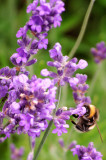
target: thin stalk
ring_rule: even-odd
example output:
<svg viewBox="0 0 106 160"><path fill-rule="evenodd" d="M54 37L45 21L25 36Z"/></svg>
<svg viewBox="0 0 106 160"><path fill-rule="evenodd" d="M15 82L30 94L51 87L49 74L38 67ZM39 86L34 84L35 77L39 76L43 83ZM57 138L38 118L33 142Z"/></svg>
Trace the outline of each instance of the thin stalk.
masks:
<svg viewBox="0 0 106 160"><path fill-rule="evenodd" d="M29 137L28 135L29 141L30 150L32 151L32 143L30 135Z"/></svg>
<svg viewBox="0 0 106 160"><path fill-rule="evenodd" d="M8 122L4 124L3 129L4 129L10 124L9 120Z"/></svg>
<svg viewBox="0 0 106 160"><path fill-rule="evenodd" d="M11 155L10 145L13 143L13 139L11 134L10 137L8 139L8 147L9 155Z"/></svg>
<svg viewBox="0 0 106 160"><path fill-rule="evenodd" d="M62 97L61 102L61 106L64 106L66 102L67 98L68 90L68 84L66 83L64 87L63 85L62 92ZM65 103L64 104L64 102L65 102Z"/></svg>
<svg viewBox="0 0 106 160"><path fill-rule="evenodd" d="M6 80L11 79L6 77L1 76L0 75L0 80L5 79Z"/></svg>
<svg viewBox="0 0 106 160"><path fill-rule="evenodd" d="M63 160L66 160L66 152L68 151L64 151L63 158Z"/></svg>
<svg viewBox="0 0 106 160"><path fill-rule="evenodd" d="M93 89L95 85L95 83L100 73L102 66L101 62L99 65L98 63L98 67L93 77L92 81L90 85L90 87L88 91L88 95L90 95L91 96Z"/></svg>
<svg viewBox="0 0 106 160"><path fill-rule="evenodd" d="M30 77L31 79L32 75L34 75L34 69L32 65L30 66L28 66L28 70L30 73ZM32 36L32 38L27 48L28 52L30 50L31 46L32 43L35 38L35 36ZM33 59L31 58L35 56L33 55L30 57L29 62L30 60L31 59Z"/></svg>
<svg viewBox="0 0 106 160"><path fill-rule="evenodd" d="M33 160L37 160L37 159L42 148L48 135L53 123L53 118L49 123L49 124L47 128L41 141L39 145L36 153ZM56 108L53 113L53 115L54 115L59 105L60 98L61 94L61 88L59 85L58 89L57 98L58 102L56 104Z"/></svg>
<svg viewBox="0 0 106 160"><path fill-rule="evenodd" d="M16 29L15 30L16 26L16 1L12 0L8 0L7 2L9 3L7 3L8 7L8 12L9 10L8 14L9 26L10 36L9 34L11 46L11 49L13 45L14 47L14 44L15 36L12 35L15 35Z"/></svg>
<svg viewBox="0 0 106 160"><path fill-rule="evenodd" d="M51 120L49 124L47 129L46 130L42 139L38 148L33 160L36 160L37 159L42 148L48 135L48 134L53 123L53 120Z"/></svg>
<svg viewBox="0 0 106 160"><path fill-rule="evenodd" d="M29 4L32 3L32 0L27 0L27 4L26 2L27 8ZM31 12L27 14L27 17L29 21L30 16L31 16Z"/></svg>
<svg viewBox="0 0 106 160"><path fill-rule="evenodd" d="M61 86L59 84L57 91L57 99L58 101L56 103L56 108L54 110L53 114L55 114L57 109L58 109L59 104L60 100L61 92Z"/></svg>
<svg viewBox="0 0 106 160"><path fill-rule="evenodd" d="M32 1L31 0L27 0L27 7Z"/></svg>
<svg viewBox="0 0 106 160"><path fill-rule="evenodd" d="M84 35L88 22L92 9L94 4L95 0L91 0L86 13L84 19L80 32L74 46L73 47L69 54L69 59L71 59L74 55L80 44Z"/></svg>
<svg viewBox="0 0 106 160"><path fill-rule="evenodd" d="M68 136L67 135L66 148L68 148L68 146L70 143L70 139L72 139L73 132L73 128L71 128L71 129ZM64 154L64 159L62 160L66 160L66 154L68 150L66 151L65 149Z"/></svg>

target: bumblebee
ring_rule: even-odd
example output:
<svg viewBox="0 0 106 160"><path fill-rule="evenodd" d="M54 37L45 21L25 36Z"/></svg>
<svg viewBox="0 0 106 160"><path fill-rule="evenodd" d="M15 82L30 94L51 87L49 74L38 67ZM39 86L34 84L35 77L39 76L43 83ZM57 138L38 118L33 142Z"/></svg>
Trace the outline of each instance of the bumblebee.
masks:
<svg viewBox="0 0 106 160"><path fill-rule="evenodd" d="M86 113L78 119L77 124L75 121L71 120L71 122L76 126L74 127L78 130L77 131L83 132L87 132L94 128L96 125L98 130L98 131L100 135L102 141L103 143L102 137L100 133L99 126L98 128L97 122L99 119L99 111L95 106L90 104L91 105L84 105L84 106L86 109ZM78 115L73 115L73 117L78 118Z"/></svg>

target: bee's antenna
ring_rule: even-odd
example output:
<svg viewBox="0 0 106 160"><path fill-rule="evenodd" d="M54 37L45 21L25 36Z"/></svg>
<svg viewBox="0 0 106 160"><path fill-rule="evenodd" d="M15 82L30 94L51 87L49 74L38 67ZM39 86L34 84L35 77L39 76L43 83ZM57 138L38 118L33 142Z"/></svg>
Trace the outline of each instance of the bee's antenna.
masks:
<svg viewBox="0 0 106 160"><path fill-rule="evenodd" d="M101 136L100 130L96 121L95 122L96 126L100 136L102 142L103 144L102 134Z"/></svg>

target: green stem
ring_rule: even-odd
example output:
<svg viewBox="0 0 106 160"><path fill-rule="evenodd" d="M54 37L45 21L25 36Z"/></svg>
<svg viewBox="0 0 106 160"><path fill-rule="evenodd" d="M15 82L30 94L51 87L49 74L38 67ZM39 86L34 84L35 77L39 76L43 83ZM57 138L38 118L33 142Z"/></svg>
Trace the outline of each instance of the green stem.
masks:
<svg viewBox="0 0 106 160"><path fill-rule="evenodd" d="M26 2L27 8L29 4L32 3L32 0L27 0L27 4ZM27 14L27 17L29 21L29 19L30 15L31 17L31 12Z"/></svg>
<svg viewBox="0 0 106 160"><path fill-rule="evenodd" d="M53 123L53 120L51 120L49 124L47 129L46 130L42 139L38 148L33 160L36 160L37 159L42 148L48 135L48 134Z"/></svg>
<svg viewBox="0 0 106 160"><path fill-rule="evenodd" d="M88 91L88 95L90 95L91 96L93 89L95 85L95 83L100 73L101 67L102 69L102 64L100 64L102 63L98 64L98 67L93 77L92 81L90 85L90 87Z"/></svg>
<svg viewBox="0 0 106 160"><path fill-rule="evenodd" d="M29 141L30 150L32 151L32 148L31 137L29 136L28 135Z"/></svg>
<svg viewBox="0 0 106 160"><path fill-rule="evenodd" d="M42 148L48 135L53 123L53 121L52 119L49 123L48 127L47 128L41 141L39 145L36 153L33 160L37 160L37 159ZM54 110L53 115L54 115L59 105L60 98L61 94L61 88L59 85L58 89L57 98L58 102L56 104L56 109Z"/></svg>
<svg viewBox="0 0 106 160"><path fill-rule="evenodd" d="M56 108L55 108L53 113L55 116L56 111L58 108L60 100L61 92L61 86L59 84L57 91L57 99L58 101L56 103Z"/></svg>
<svg viewBox="0 0 106 160"><path fill-rule="evenodd" d="M27 7L31 2L31 0L27 0Z"/></svg>
<svg viewBox="0 0 106 160"><path fill-rule="evenodd" d="M74 46L73 47L69 54L69 59L71 59L74 55L80 44L84 35L88 22L92 9L94 4L95 0L91 0L86 13L85 16L81 29L77 39Z"/></svg>
<svg viewBox="0 0 106 160"><path fill-rule="evenodd" d="M30 66L28 66L28 70L30 74L30 77L31 79L32 75L34 75L34 69L32 65ZM35 37L33 36L31 41L27 49L29 51L31 47L31 45ZM29 60L29 62L31 58L35 56L32 55Z"/></svg>
<svg viewBox="0 0 106 160"><path fill-rule="evenodd" d="M63 160L66 160L66 152L68 151L64 151L63 158Z"/></svg>
<svg viewBox="0 0 106 160"><path fill-rule="evenodd" d="M12 35L15 35L16 29L16 1L12 0L8 0L7 2L9 3L7 3L9 11L8 14L9 27L10 35L10 42L8 42L12 45L10 46L14 46L14 39L16 42L15 36Z"/></svg>
<svg viewBox="0 0 106 160"><path fill-rule="evenodd" d="M61 106L67 105L66 104L67 97L68 91L68 84L66 82L65 87L64 85L62 89L62 93Z"/></svg>

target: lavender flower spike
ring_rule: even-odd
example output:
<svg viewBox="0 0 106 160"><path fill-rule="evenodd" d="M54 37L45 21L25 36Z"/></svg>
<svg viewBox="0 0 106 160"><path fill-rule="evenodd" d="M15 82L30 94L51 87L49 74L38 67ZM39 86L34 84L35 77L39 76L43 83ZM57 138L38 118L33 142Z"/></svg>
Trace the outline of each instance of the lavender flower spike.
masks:
<svg viewBox="0 0 106 160"><path fill-rule="evenodd" d="M11 160L22 160L22 157L24 153L24 148L22 147L19 149L16 148L14 144L12 144L10 145L11 153Z"/></svg>
<svg viewBox="0 0 106 160"><path fill-rule="evenodd" d="M27 160L33 160L34 154L35 142L35 138L31 137L30 136L31 147L31 151L28 155Z"/></svg>
<svg viewBox="0 0 106 160"><path fill-rule="evenodd" d="M88 88L89 88L89 85L86 84L87 76L87 75L80 74L76 74L76 77L72 78L71 78L69 82L71 87L73 91L73 95L75 102L78 106L82 104L82 107L85 103L86 105L91 104L91 102L90 97L86 97L85 94L86 93Z"/></svg>
<svg viewBox="0 0 106 160"><path fill-rule="evenodd" d="M29 62L29 60L33 54L37 54L38 50L41 49L47 49L48 41L47 37L48 33L49 30L54 27L59 27L61 24L62 19L61 17L61 13L65 10L64 6L64 2L63 2L60 0L51 0L48 2L45 0L34 0L27 8L27 13L31 12L32 14L32 16L30 17L28 22L27 22L23 28L20 28L16 35L17 38L22 38L17 40L17 42L20 47L16 50L17 52L12 55L11 58L10 58L13 64L19 67L23 67L31 65L35 63L36 63L37 60L35 59L31 59ZM28 30L33 36L33 38L28 36Z"/></svg>
<svg viewBox="0 0 106 160"><path fill-rule="evenodd" d="M54 78L54 82L57 83L59 83L62 87L67 81L69 84L70 78L72 78L74 74L77 69L84 69L88 65L86 61L82 59L77 63L77 58L74 58L70 60L67 59L70 57L66 56L63 56L61 49L62 49L61 45L58 43L56 43L53 48L49 51L50 55L50 58L54 60L53 61L49 61L47 64L48 66L55 67L57 69L57 73L52 72L47 70L48 69L44 69L41 71L41 75L46 76L48 76Z"/></svg>
<svg viewBox="0 0 106 160"><path fill-rule="evenodd" d="M58 140L60 141L58 141L61 147L66 151L70 150L76 146L77 142L76 141L72 141L67 147L64 143L64 141L61 137L61 139Z"/></svg>
<svg viewBox="0 0 106 160"><path fill-rule="evenodd" d="M99 63L103 60L106 59L106 46L104 42L101 42L97 44L96 47L97 48L91 48L91 53L93 54L95 62L98 63Z"/></svg>
<svg viewBox="0 0 106 160"><path fill-rule="evenodd" d="M74 146L76 147L70 150L73 152L73 155L77 154L79 160L102 160L102 154L100 152L96 151L96 148L95 150L94 146L92 142L90 143L89 144L87 148L83 146L78 145Z"/></svg>
<svg viewBox="0 0 106 160"><path fill-rule="evenodd" d="M66 122L66 120L69 120L70 118L71 112L69 111L67 111L67 107L62 107L64 108L59 108L56 113L56 117L55 115L53 122L54 120L54 125L57 127L51 132L53 133L57 133L58 136L61 136L63 132L64 133L67 133L67 128L69 128L69 126Z"/></svg>

